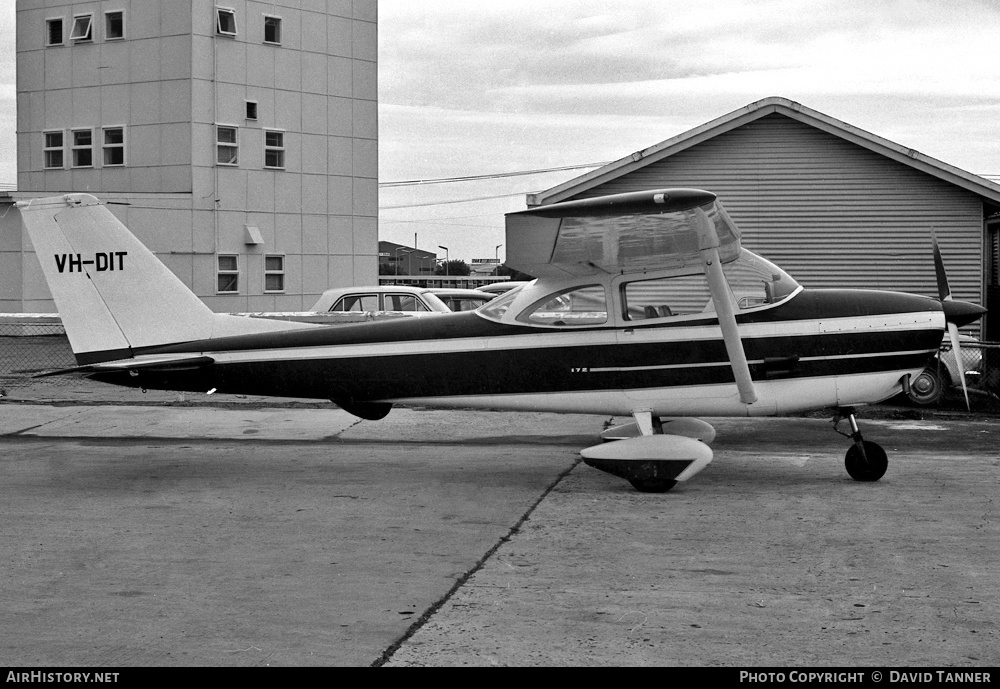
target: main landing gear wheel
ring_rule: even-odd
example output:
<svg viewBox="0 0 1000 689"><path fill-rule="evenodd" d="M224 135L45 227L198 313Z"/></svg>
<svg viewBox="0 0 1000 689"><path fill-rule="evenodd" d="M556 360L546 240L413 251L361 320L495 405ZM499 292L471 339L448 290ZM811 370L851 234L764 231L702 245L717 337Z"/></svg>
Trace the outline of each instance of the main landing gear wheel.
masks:
<svg viewBox="0 0 1000 689"><path fill-rule="evenodd" d="M887 470L888 464L887 454L881 446L871 441L862 441L864 451L862 455L861 447L857 444L851 446L845 455L845 466L849 475L856 481L871 482L877 481L883 477Z"/></svg>
<svg viewBox="0 0 1000 689"><path fill-rule="evenodd" d="M834 430L854 441L845 456L845 467L849 475L856 481L869 482L875 482L882 478L887 471L888 463L887 455L883 448L876 443L864 440L860 431L852 408L839 409L834 419ZM837 426L845 417L849 422L852 433L848 434L838 430Z"/></svg>
<svg viewBox="0 0 1000 689"><path fill-rule="evenodd" d="M653 479L630 479L629 482L637 491L647 493L664 493L669 491L676 485L677 481L673 480L651 478Z"/></svg>

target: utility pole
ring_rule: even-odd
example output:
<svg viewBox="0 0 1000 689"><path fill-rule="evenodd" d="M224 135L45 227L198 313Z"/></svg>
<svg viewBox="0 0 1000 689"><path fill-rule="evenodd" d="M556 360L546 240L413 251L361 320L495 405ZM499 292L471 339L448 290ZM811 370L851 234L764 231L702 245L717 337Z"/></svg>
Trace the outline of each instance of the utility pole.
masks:
<svg viewBox="0 0 1000 689"><path fill-rule="evenodd" d="M448 247L442 246L440 244L438 248L445 250L446 254L445 266L446 268L446 277L449 276L449 251Z"/></svg>

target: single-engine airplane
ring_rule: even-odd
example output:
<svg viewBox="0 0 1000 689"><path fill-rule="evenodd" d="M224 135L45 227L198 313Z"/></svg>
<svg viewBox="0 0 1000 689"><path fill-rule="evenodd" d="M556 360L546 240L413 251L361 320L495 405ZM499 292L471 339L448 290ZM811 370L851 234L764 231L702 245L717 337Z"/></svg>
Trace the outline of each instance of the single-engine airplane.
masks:
<svg viewBox="0 0 1000 689"><path fill-rule="evenodd" d="M213 313L92 195L75 194L18 202L79 366L43 375L78 372L105 382L143 388L329 399L358 418L377 420L387 415L394 404L631 416L635 421L602 432L603 443L580 451L587 464L625 478L641 491L662 492L695 475L712 460L713 427L695 416L763 416L836 408L835 425L847 418L852 442L844 463L855 480L876 482L887 471L887 454L878 444L863 439L853 411L901 392L935 354L947 330L958 349L957 327L977 320L984 308L951 299L935 240L940 299L885 291L805 289L779 267L741 247L740 232L713 193L694 189L662 189L558 203L506 215L508 265L538 278L477 309L434 319L407 319L334 326L268 320Z"/></svg>

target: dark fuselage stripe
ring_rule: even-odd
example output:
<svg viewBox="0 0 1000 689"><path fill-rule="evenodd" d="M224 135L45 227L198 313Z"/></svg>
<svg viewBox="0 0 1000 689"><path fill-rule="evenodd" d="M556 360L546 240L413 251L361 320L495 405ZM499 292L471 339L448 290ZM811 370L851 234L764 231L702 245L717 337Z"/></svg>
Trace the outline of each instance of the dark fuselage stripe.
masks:
<svg viewBox="0 0 1000 689"><path fill-rule="evenodd" d="M580 391L591 389L636 389L733 382L733 375L722 342L696 343L665 343L416 353L403 355L288 359L280 352L261 352L256 360L222 362L191 372L142 372L129 382L155 388L205 390L214 387L221 392L360 400L422 397ZM920 367L936 349L941 331L898 333L843 334L757 341L754 355L749 352L751 376L757 380L855 374Z"/></svg>

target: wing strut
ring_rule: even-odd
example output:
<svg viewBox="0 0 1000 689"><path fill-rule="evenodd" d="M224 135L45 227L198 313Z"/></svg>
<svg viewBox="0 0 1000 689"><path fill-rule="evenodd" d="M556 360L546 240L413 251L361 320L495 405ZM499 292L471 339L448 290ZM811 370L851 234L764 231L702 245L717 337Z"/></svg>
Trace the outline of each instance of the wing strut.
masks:
<svg viewBox="0 0 1000 689"><path fill-rule="evenodd" d="M745 352L739 333L730 292L722 268L718 251L720 241L714 225L704 210L699 207L694 209L698 222L699 248L723 337L741 400L744 404L752 404L758 400L751 377Z"/></svg>

